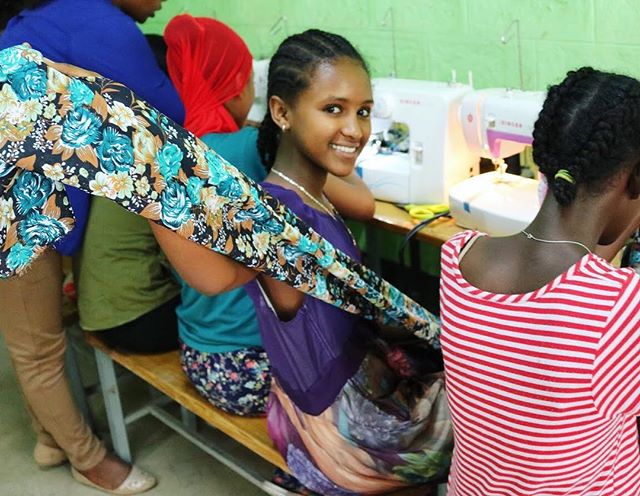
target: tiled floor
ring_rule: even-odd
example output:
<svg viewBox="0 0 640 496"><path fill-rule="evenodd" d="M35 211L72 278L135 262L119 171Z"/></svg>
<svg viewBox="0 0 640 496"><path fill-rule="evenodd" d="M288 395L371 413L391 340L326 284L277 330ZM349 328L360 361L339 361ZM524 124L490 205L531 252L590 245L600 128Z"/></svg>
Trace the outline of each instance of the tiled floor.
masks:
<svg viewBox="0 0 640 496"><path fill-rule="evenodd" d="M134 458L139 465L158 476L160 484L146 495L154 496L259 496L265 493L247 482L153 418L142 418L129 427L130 442ZM4 344L0 341L0 496L89 496L103 494L78 484L71 478L68 465L45 471L39 471L32 459L34 440L27 414L22 401ZM99 399L92 406L99 430L104 430L106 425ZM81 364L86 376L90 364Z"/></svg>

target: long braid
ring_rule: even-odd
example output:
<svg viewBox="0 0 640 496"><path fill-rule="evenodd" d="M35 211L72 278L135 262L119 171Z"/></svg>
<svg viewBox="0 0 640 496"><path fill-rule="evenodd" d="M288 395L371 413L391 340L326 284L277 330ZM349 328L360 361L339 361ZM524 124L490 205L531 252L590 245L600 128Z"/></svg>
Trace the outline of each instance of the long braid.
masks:
<svg viewBox="0 0 640 496"><path fill-rule="evenodd" d="M330 33L314 29L288 37L282 42L270 62L268 77L267 102L274 94L293 105L297 96L309 86L313 72L319 64L345 57L358 61L368 71L365 62L353 45L340 35ZM275 160L280 139L281 131L273 120L269 108L259 129L258 142L258 151L265 166L269 171Z"/></svg>
<svg viewBox="0 0 640 496"><path fill-rule="evenodd" d="M640 82L630 77L602 72L586 67L568 73L567 77L559 84L551 87L535 126L533 148L534 159L549 182L550 189L561 205L569 205L576 196L577 188L581 183L595 188L611 177L632 157L640 152ZM555 175L562 168L574 178L575 184Z"/></svg>

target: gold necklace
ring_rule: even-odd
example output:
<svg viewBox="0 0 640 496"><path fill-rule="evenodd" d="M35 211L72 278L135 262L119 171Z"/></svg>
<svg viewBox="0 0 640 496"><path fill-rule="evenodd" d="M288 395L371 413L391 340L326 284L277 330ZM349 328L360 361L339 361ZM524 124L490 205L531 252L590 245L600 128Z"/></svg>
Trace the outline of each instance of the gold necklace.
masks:
<svg viewBox="0 0 640 496"><path fill-rule="evenodd" d="M336 210L323 192L322 194L323 198L332 206L333 212L329 210L326 206L312 195L302 186L295 181L279 171L271 168L271 171L293 186L297 188L331 217L335 220L339 220L342 225L348 234L354 247L358 247L356 241L351 231L341 216Z"/></svg>
<svg viewBox="0 0 640 496"><path fill-rule="evenodd" d="M592 252L587 246L580 242L571 240L549 240L538 238L534 236L528 232L524 230L520 232L528 238L528 239L544 243L557 244L565 243L566 244L572 244L577 245L583 248L590 254L592 254Z"/></svg>
<svg viewBox="0 0 640 496"><path fill-rule="evenodd" d="M337 215L335 208L331 212L326 206L307 191L303 186L299 184L295 181L281 172L272 168L271 171L287 182L295 187L303 193L319 207L330 216L335 219ZM329 201L324 194L322 194L325 200Z"/></svg>

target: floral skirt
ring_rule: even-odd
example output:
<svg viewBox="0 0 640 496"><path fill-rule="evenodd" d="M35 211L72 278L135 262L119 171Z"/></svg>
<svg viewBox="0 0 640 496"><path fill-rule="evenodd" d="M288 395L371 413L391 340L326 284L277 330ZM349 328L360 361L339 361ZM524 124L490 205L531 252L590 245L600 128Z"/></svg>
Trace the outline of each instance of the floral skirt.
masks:
<svg viewBox="0 0 640 496"><path fill-rule="evenodd" d="M444 391L444 379L442 374L432 374L422 379L402 377L379 357L369 353L358 371L347 383L333 404L319 416L308 415L297 408L274 380L267 413L269 432L276 446L286 460L291 473L308 488L320 494L332 496L348 496L356 494L380 494L404 488L443 481L448 471L453 444L453 434Z"/></svg>
<svg viewBox="0 0 640 496"><path fill-rule="evenodd" d="M253 347L222 353L213 353L201 352L182 343L180 348L182 368L191 382L202 396L215 406L229 413L246 416L251 415L261 415L265 413L271 385L271 368L265 351L261 348Z"/></svg>

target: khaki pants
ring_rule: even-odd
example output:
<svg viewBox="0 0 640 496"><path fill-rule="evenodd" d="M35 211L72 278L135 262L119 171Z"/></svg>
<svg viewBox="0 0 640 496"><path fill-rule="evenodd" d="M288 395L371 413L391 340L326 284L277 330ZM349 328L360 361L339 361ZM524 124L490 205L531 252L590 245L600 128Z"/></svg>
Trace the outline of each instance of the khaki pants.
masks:
<svg viewBox="0 0 640 496"><path fill-rule="evenodd" d="M73 399L65 371L66 335L62 326L62 277L61 256L50 248L34 262L24 275L7 280L0 280L0 326L31 416L38 441L52 447L59 447L65 451L72 465L79 470L86 470L95 466L104 459L106 452L104 445L92 432L84 420Z"/></svg>

